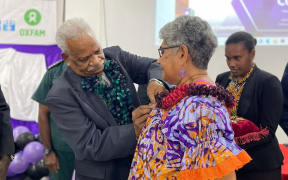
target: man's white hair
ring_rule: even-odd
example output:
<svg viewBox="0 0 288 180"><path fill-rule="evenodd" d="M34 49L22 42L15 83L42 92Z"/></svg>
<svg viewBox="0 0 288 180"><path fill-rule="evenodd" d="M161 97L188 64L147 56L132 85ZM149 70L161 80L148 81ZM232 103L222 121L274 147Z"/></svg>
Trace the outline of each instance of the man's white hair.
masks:
<svg viewBox="0 0 288 180"><path fill-rule="evenodd" d="M70 50L67 46L66 40L68 39L75 40L81 39L79 38L84 35L89 35L94 39L96 40L94 36L94 32L93 31L87 23L81 18L74 18L66 21L58 28L56 35L56 41L58 46L62 51L62 52L66 54L70 54Z"/></svg>

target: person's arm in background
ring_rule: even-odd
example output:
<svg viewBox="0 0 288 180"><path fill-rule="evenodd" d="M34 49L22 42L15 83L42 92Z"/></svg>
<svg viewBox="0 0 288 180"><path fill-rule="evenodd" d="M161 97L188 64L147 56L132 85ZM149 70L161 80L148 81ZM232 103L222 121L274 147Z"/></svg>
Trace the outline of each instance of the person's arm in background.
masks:
<svg viewBox="0 0 288 180"><path fill-rule="evenodd" d="M47 148L51 150L47 155L46 153L44 158L46 167L52 172L55 173L57 173L60 167L59 162L59 160L52 148L51 142L51 138L49 118L50 112L47 106L39 103L39 110L38 123L39 127L40 135L42 142L43 143L45 148Z"/></svg>
<svg viewBox="0 0 288 180"><path fill-rule="evenodd" d="M10 122L10 112L9 107L6 102L2 92L1 87L0 88L0 179L2 180L6 179L6 174L11 160L10 155L14 155L15 147L13 137L12 128Z"/></svg>
<svg viewBox="0 0 288 180"><path fill-rule="evenodd" d="M50 112L48 108L45 104L45 99L49 91L52 86L52 81L51 74L52 72L48 70L45 74L40 83L37 89L33 95L32 99L39 103L38 126L39 126L40 136L44 145L45 149L50 149L50 153L46 154L45 155L44 160L45 158L45 165L50 171L55 173L59 170L60 166L59 165L59 160L55 153L51 144L51 135L49 118Z"/></svg>
<svg viewBox="0 0 288 180"><path fill-rule="evenodd" d="M281 83L283 92L284 101L283 110L283 111L279 124L286 134L288 137L288 65L287 63L282 77Z"/></svg>

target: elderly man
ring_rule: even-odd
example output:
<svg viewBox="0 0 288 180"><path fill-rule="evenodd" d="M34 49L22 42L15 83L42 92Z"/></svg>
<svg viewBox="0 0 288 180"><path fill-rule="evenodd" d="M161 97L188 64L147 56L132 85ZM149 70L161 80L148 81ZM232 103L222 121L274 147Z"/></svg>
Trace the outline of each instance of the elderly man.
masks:
<svg viewBox="0 0 288 180"><path fill-rule="evenodd" d="M6 179L6 175L11 159L12 161L11 157L14 153L14 143L11 125L10 122L10 114L9 107L6 102L2 92L1 87L0 88L0 179L2 180Z"/></svg>
<svg viewBox="0 0 288 180"><path fill-rule="evenodd" d="M159 81L150 79L160 77L160 68L156 66L159 70L151 69L151 64L156 60L147 58L143 58L124 51L118 47L113 47L102 49L95 38L91 29L82 19L72 19L67 21L58 29L56 37L57 44L62 50L62 57L67 63L68 67L59 78L47 95L46 102L64 139L73 150L75 155L76 180L117 179L127 179L132 158L136 144L136 139L145 123L147 117L154 105L147 105L139 106L139 100L134 87L133 83L142 84L150 82L148 86L147 94L151 99L151 103L155 102L154 95L158 92L163 91L164 87L160 85Z"/></svg>

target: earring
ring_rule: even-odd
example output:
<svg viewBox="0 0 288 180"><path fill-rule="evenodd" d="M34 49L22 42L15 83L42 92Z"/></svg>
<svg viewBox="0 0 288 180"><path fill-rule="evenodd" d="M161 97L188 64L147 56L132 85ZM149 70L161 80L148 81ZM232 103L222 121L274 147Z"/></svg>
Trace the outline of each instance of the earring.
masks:
<svg viewBox="0 0 288 180"><path fill-rule="evenodd" d="M185 75L185 72L182 68L180 71L180 74L183 79Z"/></svg>

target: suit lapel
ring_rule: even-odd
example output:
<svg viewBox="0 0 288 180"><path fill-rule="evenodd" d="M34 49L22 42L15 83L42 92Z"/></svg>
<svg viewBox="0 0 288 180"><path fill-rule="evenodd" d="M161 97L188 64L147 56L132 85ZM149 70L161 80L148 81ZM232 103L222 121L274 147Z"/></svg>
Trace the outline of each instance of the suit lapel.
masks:
<svg viewBox="0 0 288 180"><path fill-rule="evenodd" d="M70 68L67 68L67 76L75 92L78 96L80 100L80 104L81 103L87 104L90 108L92 110L99 116L104 120L111 126L112 125L116 125L116 123L112 115L108 109L106 105L103 101L100 96L91 92L87 92L83 90L81 86L81 82L82 78L74 73ZM90 117L93 119L94 119L94 117Z"/></svg>
<svg viewBox="0 0 288 180"><path fill-rule="evenodd" d="M91 103L97 113L111 125L117 125L117 124L107 106L106 103L103 102L102 98L98 95L91 92L86 92L82 91L83 96L85 95L87 100Z"/></svg>

